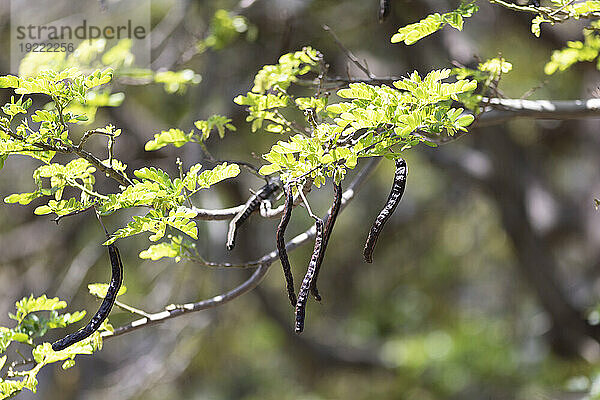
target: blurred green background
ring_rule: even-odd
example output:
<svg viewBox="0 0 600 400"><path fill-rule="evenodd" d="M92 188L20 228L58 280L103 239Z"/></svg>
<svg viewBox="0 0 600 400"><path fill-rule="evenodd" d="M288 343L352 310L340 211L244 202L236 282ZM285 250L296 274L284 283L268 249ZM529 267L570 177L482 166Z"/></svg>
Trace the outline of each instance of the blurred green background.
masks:
<svg viewBox="0 0 600 400"><path fill-rule="evenodd" d="M58 366L42 370L37 394L21 393L18 398L59 399L419 399L582 399L600 357L600 328L585 321L600 299L600 217L592 201L600 192L600 122L595 119L572 121L512 120L503 125L476 129L457 141L436 149L416 148L405 155L410 170L405 196L380 238L372 266L362 262L362 248L369 226L387 197L393 174L393 162L384 162L337 221L319 280L323 303L309 302L306 333L296 337L280 265L275 263L259 288L224 306L175 319L106 341L103 351L92 357L80 357L75 367L65 371ZM500 54L513 64L513 71L501 79L500 88L505 97L515 98L540 85L530 99L575 99L596 96L600 76L592 63L577 64L567 72L548 77L542 71L553 50L581 37L581 23L543 28L541 39L530 34L530 18L480 1L480 12L466 22L463 33L447 28L411 46L388 42L398 27L417 21L429 13L450 11L458 4L443 0L392 0L392 13L384 24L377 23L378 0L320 0L152 1L152 26L162 39L153 50L153 68L193 69L203 80L180 94L166 94L161 85L116 87L127 95L122 107L99 109L95 125L111 123L124 130L114 151L132 170L148 164L176 174L175 158L180 156L186 165L207 162L194 144L147 153L142 146L163 128L178 127L189 131L194 121L216 113L232 117L238 130L222 140L215 137L207 144L216 157L260 163L259 157L279 138L275 134L251 133L243 109L231 100L251 88L253 76L263 65L275 63L281 54L309 45L322 51L334 76L361 76L321 26L328 24L346 45L380 77L449 67L453 61L469 66ZM69 302L69 310L95 310L99 303L87 293L87 283L108 281L108 257L99 245L104 239L92 214L81 214L54 225L48 216L33 216L34 206L0 205L0 325L6 325L15 301L29 294L61 297ZM194 301L220 294L245 280L251 271L210 269L184 262L140 260L136 255L148 245L142 237L119 241L125 267L126 302L154 312L168 304ZM227 254L224 244L228 221L199 223L198 250L210 260L240 261L257 258L274 247L276 222L255 217L239 231L237 250ZM196 44L210 35L209 23L218 9L234 10L248 19L252 29L219 49L217 45L195 55ZM222 184L203 195L201 207L214 208L238 205L263 183L245 171L236 179ZM0 173L0 195L29 191L34 160L11 158ZM0 73L8 73L9 7L0 1ZM301 280L313 246L307 245L290 254L296 282ZM333 196L329 185L309 195L314 209L324 214ZM306 213L296 212L287 233L289 238L311 224ZM107 225L118 228L136 212L107 217ZM110 322L119 326L132 318L116 308ZM89 148L102 151L103 143L95 138ZM1 92L0 99L5 102L9 93Z"/></svg>

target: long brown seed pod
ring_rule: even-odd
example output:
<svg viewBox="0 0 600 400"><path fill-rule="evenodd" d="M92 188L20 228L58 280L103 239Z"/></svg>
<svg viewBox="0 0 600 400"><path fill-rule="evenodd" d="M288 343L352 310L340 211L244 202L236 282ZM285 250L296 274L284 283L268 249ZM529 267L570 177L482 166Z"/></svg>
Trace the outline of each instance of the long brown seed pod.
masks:
<svg viewBox="0 0 600 400"><path fill-rule="evenodd" d="M86 326L75 332L53 343L52 347L54 351L60 351L90 336L99 329L102 323L108 316L112 308L123 280L123 267L118 249L113 243L108 247L112 270L112 275L110 283L108 287L107 292L99 309Z"/></svg>
<svg viewBox="0 0 600 400"><path fill-rule="evenodd" d="M298 334L302 332L304 328L306 305L308 299L308 295L313 281L316 268L320 254L323 238L323 221L320 219L316 219L316 235L313 253L310 260L307 271L302 283L298 296L295 312L296 321L295 326L295 332Z"/></svg>
<svg viewBox="0 0 600 400"><path fill-rule="evenodd" d="M368 263L372 263L372 255L379 235L385 224L396 208L401 199L405 189L407 174L407 169L406 162L400 158L395 161L396 169L392 188L385 205L376 218L371 228L366 241L363 254L364 260Z"/></svg>
<svg viewBox="0 0 600 400"><path fill-rule="evenodd" d="M380 0L379 13L378 15L380 24L381 22L382 24L389 15L391 11L391 0Z"/></svg>
<svg viewBox="0 0 600 400"><path fill-rule="evenodd" d="M279 189L279 185L275 182L269 182L260 189L247 200L243 209L230 221L227 238L226 246L228 250L233 250L235 246L235 241L237 230L249 217L252 213L259 209L259 207L262 201L268 199L273 193Z"/></svg>
<svg viewBox="0 0 600 400"><path fill-rule="evenodd" d="M286 286L290 302L293 308L296 306L297 301L294 288L294 283L290 265L285 245L285 241L284 237L285 231L290 220L294 201L292 189L290 185L285 185L283 190L285 194L285 201L284 210L282 214L280 222L278 226L276 236L277 248L283 271L286 281Z"/></svg>
<svg viewBox="0 0 600 400"><path fill-rule="evenodd" d="M328 243L330 237L339 212L340 210L343 192L341 184L334 184L334 197L330 212L325 223L323 239L318 261L316 266L315 275L311 287L311 292L317 301L321 301L322 299L318 291L317 284L318 277Z"/></svg>

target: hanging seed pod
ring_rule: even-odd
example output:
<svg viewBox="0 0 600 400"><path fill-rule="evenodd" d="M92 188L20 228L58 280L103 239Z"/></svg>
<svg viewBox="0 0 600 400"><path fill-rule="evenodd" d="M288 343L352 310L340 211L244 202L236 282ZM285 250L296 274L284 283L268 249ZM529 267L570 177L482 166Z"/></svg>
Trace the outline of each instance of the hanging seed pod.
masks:
<svg viewBox="0 0 600 400"><path fill-rule="evenodd" d="M341 185L342 184L334 184L334 197L330 212L325 223L323 239L318 262L316 266L315 274L311 288L311 292L317 301L321 301L322 299L318 291L317 284L318 277L328 243L330 237L340 209L343 191Z"/></svg>
<svg viewBox="0 0 600 400"><path fill-rule="evenodd" d="M294 287L293 277L285 245L285 241L284 237L285 231L290 220L294 201L292 187L289 185L284 186L285 200L283 213L277 229L276 238L278 252L286 282L286 286L290 302L294 308L297 302Z"/></svg>
<svg viewBox="0 0 600 400"><path fill-rule="evenodd" d="M323 221L317 218L316 223L316 235L314 249L308 267L307 271L302 283L298 296L295 313L296 320L295 327L295 332L298 334L302 332L304 328L306 305L308 299L308 295L311 287L320 253L323 240Z"/></svg>
<svg viewBox="0 0 600 400"><path fill-rule="evenodd" d="M87 338L100 328L101 324L108 316L112 308L123 280L123 267L118 249L113 243L108 248L112 269L112 274L110 283L107 290L107 293L99 309L86 326L75 332L53 343L52 347L54 351L60 351L78 342Z"/></svg>
<svg viewBox="0 0 600 400"><path fill-rule="evenodd" d="M233 250L235 246L235 241L237 230L250 216L254 212L259 209L261 202L269 198L273 193L279 189L279 185L274 182L270 182L265 185L256 193L251 196L247 201L243 209L239 212L234 217L230 222L228 232L226 246L228 250Z"/></svg>
<svg viewBox="0 0 600 400"><path fill-rule="evenodd" d="M368 263L372 263L372 256L378 237L387 221L393 213L401 199L405 189L407 174L407 169L406 162L400 158L395 161L396 168L393 185L385 206L380 212L376 218L371 228L366 241L363 254L364 260Z"/></svg>

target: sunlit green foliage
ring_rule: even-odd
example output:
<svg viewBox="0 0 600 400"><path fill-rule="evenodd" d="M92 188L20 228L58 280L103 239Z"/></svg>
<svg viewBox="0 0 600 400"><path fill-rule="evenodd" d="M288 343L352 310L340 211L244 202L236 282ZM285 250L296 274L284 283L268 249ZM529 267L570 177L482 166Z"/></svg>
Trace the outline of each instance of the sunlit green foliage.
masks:
<svg viewBox="0 0 600 400"><path fill-rule="evenodd" d="M563 71L567 69L577 62L592 61L597 58L600 50L600 37L597 30L600 29L600 21L595 21L591 23L592 29L584 29L583 33L584 37L584 41L573 41L567 42L567 47L560 50L556 50L552 53L551 60L545 65L544 70L546 74L550 75L558 71ZM597 60L597 68L600 69L600 59Z"/></svg>
<svg viewBox="0 0 600 400"><path fill-rule="evenodd" d="M266 131L273 133L287 132L291 130L290 124L282 114L280 110L295 104L287 91L290 85L298 81L298 77L305 75L316 68L322 59L322 54L308 46L299 51L281 56L278 63L274 65L266 65L255 75L253 89L245 96L239 95L233 101L240 105L248 106L248 115L245 121L252 122L252 133L263 127L263 123L267 121ZM297 104L301 108L306 106L307 100L302 100Z"/></svg>
<svg viewBox="0 0 600 400"><path fill-rule="evenodd" d="M231 119L216 114L211 116L208 120L199 120L194 122L196 128L200 130L200 134L196 134L192 132L187 134L180 129L176 128L172 128L167 131L163 131L159 134L155 134L153 140L146 143L145 148L146 151L152 151L160 149L170 144L176 147L180 147L187 143L192 142L200 143L208 139L212 130L216 129L221 139L224 138L226 130L233 131L237 130L231 123Z"/></svg>
<svg viewBox="0 0 600 400"><path fill-rule="evenodd" d="M474 2L463 2L456 10L442 14L437 13L431 14L421 21L399 28L398 32L391 37L391 43L403 42L407 45L411 45L423 38L438 31L448 24L458 30L462 30L464 22L464 18L470 17L479 10Z"/></svg>
<svg viewBox="0 0 600 400"><path fill-rule="evenodd" d="M154 78L155 82L164 84L165 91L168 93L177 93L181 94L185 92L188 86L197 84L201 82L201 76L197 74L192 70L188 69L186 69L179 71L162 71L156 72Z"/></svg>
<svg viewBox="0 0 600 400"><path fill-rule="evenodd" d="M49 70L56 72L71 69L85 73L89 73L95 70L104 70L110 68L116 79L121 83L126 83L154 82L163 84L167 93L184 93L187 87L198 84L201 80L201 76L188 69L177 71L161 71L155 72L149 69L135 67L135 56L131 51L132 41L128 39L121 39L115 46L108 48L106 39L85 40L72 52L32 52L27 54L21 62L19 70L19 76L25 78L39 76ZM124 101L124 92L113 93L111 87L105 85L102 89L89 90L85 93L85 97L76 98L68 107L69 112L87 117L84 121L89 124L93 122L98 108L103 107L118 107Z"/></svg>
<svg viewBox="0 0 600 400"><path fill-rule="evenodd" d="M191 167L184 179L176 178L172 180L164 171L154 168L144 168L134 172L135 176L141 180L135 180L133 185L129 186L121 193L114 195L109 195L109 200L99 205L98 209L105 213L110 213L122 208L145 206L150 206L154 208L143 217L137 217L124 228L117 230L105 244L110 244L118 239L144 232L151 232L150 241L156 241L163 237L168 226L177 229L197 240L198 229L195 222L190 219L196 216L197 212L192 209L183 206L184 201L200 190L207 188L223 180L237 176L240 172L239 165L223 163L210 170L206 170L200 173L201 165L197 164Z"/></svg>
<svg viewBox="0 0 600 400"><path fill-rule="evenodd" d="M458 131L463 131L474 119L472 115L463 115L463 108L452 108L452 101L458 101L457 95L474 91L478 83L473 80L459 80L453 83L441 82L450 76L450 70L431 71L424 79L415 71L410 77L394 83L395 88L358 83L337 92L338 96L352 101L328 105L327 110L333 118L333 123L327 122L317 124L310 139L300 134L294 136L288 141L278 141L264 157L270 164L262 167L260 172L265 175L280 172L284 181L310 176L318 187L324 183L326 176L335 176L336 183L343 179L347 169L354 168L359 157L385 156L396 157L398 152L408 149L419 143L429 141L420 132L452 135Z"/></svg>
<svg viewBox="0 0 600 400"><path fill-rule="evenodd" d="M155 134L153 140L149 141L145 144L145 151L151 151L158 150L170 144L176 147L180 147L187 143L196 140L192 132L187 134L180 129L176 128L171 128L171 129L162 131L158 134Z"/></svg>
<svg viewBox="0 0 600 400"><path fill-rule="evenodd" d="M215 13L211 21L209 29L209 33L206 38L197 43L198 52L203 52L210 48L216 50L220 50L228 46L243 34L246 34L246 39L252 41L255 39L257 32L256 28L243 16L234 14L224 9L218 9Z"/></svg>
<svg viewBox="0 0 600 400"><path fill-rule="evenodd" d="M551 1L555 7L549 8L535 16L533 20L532 19L531 31L536 37L539 37L541 33L541 23L547 23L554 24L557 22L564 22L572 19L576 20L583 19L596 18L600 17L600 1L594 0L579 2L575 2L567 0L551 0ZM517 6L516 9L521 8Z"/></svg>
<svg viewBox="0 0 600 400"><path fill-rule="evenodd" d="M61 216L94 206L102 216L127 208L143 207L143 213L115 231L104 244L142 233L148 234L153 244L139 253L139 258L154 260L171 258L178 262L196 253L192 239L198 239L197 212L192 202L194 194L241 173L238 165L223 163L210 170L202 170L200 163L181 170L179 176L151 166L136 169L131 179L125 174L126 164L112 157L112 147L121 130L109 126L85 133L107 136L108 159L82 157L83 137L73 137L72 126L94 122L87 109L121 104L125 95L111 92L112 80L161 83L169 93L182 93L189 85L200 82L200 76L190 70L154 72L134 68L129 42L124 41L109 50L99 41L86 43L73 58L28 59L22 66L22 75L0 77L0 87L15 88L18 96L5 104L0 122L0 167L10 155L27 155L42 162L32 175L35 186L33 192L8 195L4 201L26 205L37 199L46 201L35 209L35 213ZM264 175L277 174L284 182L305 180L321 187L330 176L338 183L358 164L359 158L384 156L393 159L420 143L432 145L430 138L465 131L480 108L482 96L492 83L511 70L512 65L500 57L483 62L475 69L463 68L434 70L423 77L417 71L389 86L377 86L366 83L354 83L332 95L314 87L321 84L325 61L318 51L308 47L280 57L277 64L264 66L256 75L252 90L235 98L237 104L247 107L251 130L281 134L279 139L263 157L268 163L259 170ZM456 331L440 329L426 334L417 333L388 338L380 356L390 366L404 369L418 377L426 368L440 386L440 392L455 394L464 387L471 370L460 367L469 362L477 365L476 370L501 375L520 367L495 333L503 326L463 323ZM13 342L33 344L33 339L44 335L47 330L80 321L85 313L57 314L67 304L44 296L38 299L27 298L17 305L16 328L0 328L0 354ZM25 388L35 391L35 375L43 365L61 360L70 368L75 354L89 354L101 346L100 334L95 334L92 339L55 353L47 343L34 349L35 370L21 372L0 383L4 395ZM156 134L144 147L147 151L194 142L203 145L215 130L221 138L235 128L226 116L215 115L194 123L196 131L175 127ZM434 14L417 23L401 28L391 41L412 44L449 24L462 31L464 19L478 11L474 3L463 3L457 10L443 14ZM223 48L251 29L249 21L220 9L214 16L208 36L198 46L200 51ZM125 181L114 193L99 192L94 183L106 173L105 167ZM30 93L42 93L51 98L47 107L32 111ZM91 295L105 297L107 284L88 285ZM61 152L74 157L70 161L54 160L55 154ZM564 3L564 9L584 12L580 5ZM459 377L453 381L444 378L452 371ZM8 358L0 356L0 370Z"/></svg>
<svg viewBox="0 0 600 400"><path fill-rule="evenodd" d="M90 294L97 297L102 299L106 297L109 285L104 283L97 283L95 284L88 284L88 290ZM127 291L127 287L123 285L122 284L117 293L117 297L122 295L126 293Z"/></svg>
<svg viewBox="0 0 600 400"><path fill-rule="evenodd" d="M61 361L63 361L63 369L73 366L75 357L82 354L91 354L102 348L101 332L113 330L111 326L105 321L98 332L87 339L58 352L53 351L50 343L35 344L35 339L44 336L49 329L62 328L79 321L85 316L85 311L70 313L59 314L57 310L65 309L67 303L56 298L48 298L43 295L36 298L32 296L26 297L16 303L16 312L8 316L17 323L13 328L0 327L0 353L5 353L12 342L19 342L28 346L31 351L31 359L6 365L7 355L0 356L0 371L7 367L6 372L0 379L0 399L9 398L25 388L35 393L37 386L37 373L46 365ZM32 366L30 369L22 368Z"/></svg>
<svg viewBox="0 0 600 400"><path fill-rule="evenodd" d="M163 242L151 245L149 248L140 252L139 257L143 259L150 259L154 261L158 260L164 257L170 258L174 258L175 262L179 262L185 254L191 250L193 251L195 246L194 243L187 241L181 236L176 236L168 235L169 242Z"/></svg>
<svg viewBox="0 0 600 400"><path fill-rule="evenodd" d="M31 128L27 118L16 121L15 117L20 114L27 114L32 100L13 99L2 108L5 115L2 119L0 129L0 149L3 160L10 155L22 154L31 156L45 162L33 172L33 179L37 189L33 192L9 195L3 200L8 203L28 204L39 197L51 197L46 204L37 207L35 213L40 215L52 213L61 216L82 210L94 204L101 213L108 214L123 208L142 206L153 207L145 224L156 225L158 230L140 227L118 232L112 240L149 229L161 237L167 225L197 238L197 227L189 220L191 211L184 213L186 218L178 212L183 202L199 190L207 188L225 179L237 176L240 168L236 165L221 164L210 170L202 171L199 164L192 166L186 176L172 180L165 172L154 168L143 168L133 172L138 179L120 193L106 195L94 191L96 169L107 167L116 173L124 175L126 165L112 157L112 146L121 131L111 126L87 132L77 145L70 135L69 124L79 122L78 116L66 111L68 105L77 98L84 99L89 89L108 83L113 78L112 70L96 71L90 75L86 75L72 68L59 73L47 70L35 77L23 78L8 76L0 78L0 86L13 88L19 94L42 93L50 96L55 107L37 111L31 115L31 121L40 124L37 129ZM105 161L97 159L95 167L82 148L83 140L93 134L108 136L109 159ZM234 130L228 118L216 115L205 121L197 121L196 125L201 132L194 136L199 141L209 137L211 130L216 129L222 137L225 129ZM172 130L157 136L149 147L159 148L168 143L178 144L176 133L181 130ZM73 153L87 156L76 158L64 164L50 162L57 152ZM62 198L67 186L80 192L79 198Z"/></svg>

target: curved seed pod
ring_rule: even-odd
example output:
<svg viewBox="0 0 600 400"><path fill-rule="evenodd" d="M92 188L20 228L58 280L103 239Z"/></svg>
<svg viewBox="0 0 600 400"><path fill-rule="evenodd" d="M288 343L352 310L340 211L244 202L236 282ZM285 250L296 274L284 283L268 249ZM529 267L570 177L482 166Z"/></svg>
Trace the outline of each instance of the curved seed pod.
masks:
<svg viewBox="0 0 600 400"><path fill-rule="evenodd" d="M323 239L318 262L316 266L315 275L311 287L311 292L314 298L318 301L322 300L317 288L317 282L320 269L328 243L330 237L340 209L343 191L341 185L342 184L334 184L334 198L333 203L325 224Z"/></svg>
<svg viewBox="0 0 600 400"><path fill-rule="evenodd" d="M290 220L294 201L292 187L289 185L284 186L285 200L284 210L280 222L278 226L276 235L277 247L279 256L286 281L286 285L289 299L293 307L295 307L297 301L294 289L293 277L285 245L285 241L284 237L285 231Z"/></svg>
<svg viewBox="0 0 600 400"><path fill-rule="evenodd" d="M376 218L371 228L366 241L363 254L364 260L368 263L372 263L372 254L379 235L385 224L396 208L403 195L405 189L407 174L407 169L406 162L400 158L395 161L396 168L393 185L385 206L380 212Z"/></svg>
<svg viewBox="0 0 600 400"><path fill-rule="evenodd" d="M379 13L378 17L380 23L383 23L385 20L389 15L391 11L391 0L380 0Z"/></svg>
<svg viewBox="0 0 600 400"><path fill-rule="evenodd" d="M237 230L249 217L253 213L258 210L262 201L267 199L275 192L279 189L279 185L275 182L269 182L260 189L247 200L243 209L230 221L227 238L226 246L228 250L233 250L235 246L235 241Z"/></svg>
<svg viewBox="0 0 600 400"><path fill-rule="evenodd" d="M320 253L323 240L323 221L319 219L316 222L316 235L313 253L310 260L307 271L302 283L298 296L295 312L296 323L295 324L295 332L298 334L302 332L304 328L305 313L308 296L313 280Z"/></svg>
<svg viewBox="0 0 600 400"><path fill-rule="evenodd" d="M99 309L86 326L75 332L53 343L52 347L54 351L60 351L92 335L100 327L102 323L108 316L116 299L117 295L122 283L123 277L123 267L118 249L113 243L108 247L112 270L112 275L110 283L108 287L107 293Z"/></svg>

